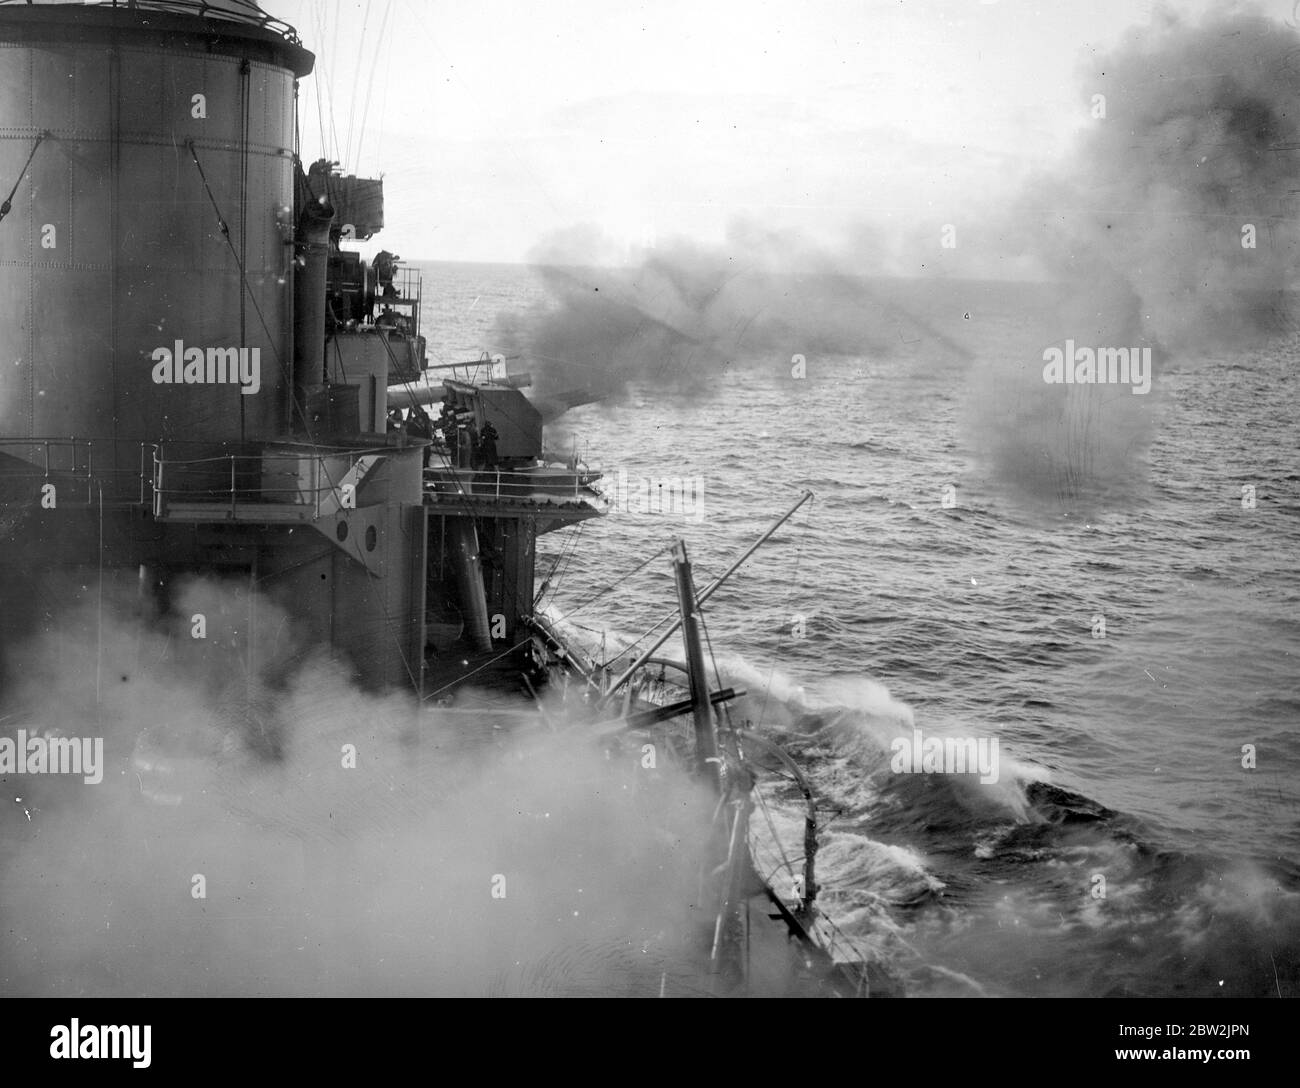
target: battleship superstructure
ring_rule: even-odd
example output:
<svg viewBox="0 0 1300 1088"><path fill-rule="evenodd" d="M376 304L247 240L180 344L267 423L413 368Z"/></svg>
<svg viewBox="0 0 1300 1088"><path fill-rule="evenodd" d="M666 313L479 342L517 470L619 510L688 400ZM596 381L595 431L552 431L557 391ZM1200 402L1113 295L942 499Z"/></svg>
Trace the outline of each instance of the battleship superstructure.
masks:
<svg viewBox="0 0 1300 1088"><path fill-rule="evenodd" d="M370 239L385 226L382 181L341 174L330 161L303 164L297 143L297 87L315 63L292 30L246 0L125 0L115 3L0 3L0 250L0 656L66 625L79 600L135 592L143 614L176 619L173 596L197 575L244 587L245 612L214 618L223 659L253 672L282 660L283 625L266 621L272 609L292 621L298 641L328 646L364 687L411 689L424 704L460 685L529 687L551 675L575 676L586 710L603 710L625 735L660 735L716 798L710 871L702 876L705 969L729 992L762 992L860 994L869 988L861 965L836 961L816 934L816 806L796 767L769 743L740 729L715 730L715 710L738 693L709 690L696 611L723 579L697 595L681 543L674 558L681 620L636 660L595 665L534 611L537 536L603 513L596 475L575 459L549 464L542 445L544 420L581 400L580 392L530 402L527 377L484 362L429 369L421 331L422 280L387 250L367 262L343 243ZM755 866L750 825L760 767L778 767L808 811L792 896L778 894ZM643 669L666 666L652 655L680 625L687 654L679 701L646 699ZM98 661L64 663L74 679L81 664L98 703ZM679 745L662 728L689 713L694 729Z"/></svg>
<svg viewBox="0 0 1300 1088"><path fill-rule="evenodd" d="M340 245L345 238L368 239L384 226L382 181L338 175L327 162L302 169L296 147L296 89L314 62L293 31L243 0L143 0L137 4L0 4L0 185L15 187L0 228L0 359L1 576L28 589L43 570L97 568L145 582L161 601L177 574L199 572L242 578L347 657L361 683L437 689L477 667L474 655L519 644L523 619L531 613L536 534L600 512L590 477L541 465L541 413L510 383L448 381L439 385L451 448L393 429L390 410L430 399L420 327L420 277L385 253L370 264ZM3 620L10 639L43 620L36 594L13 586ZM277 636L251 618L242 628L247 660L265 659L256 641ZM498 437L488 465L479 439L490 424Z"/></svg>

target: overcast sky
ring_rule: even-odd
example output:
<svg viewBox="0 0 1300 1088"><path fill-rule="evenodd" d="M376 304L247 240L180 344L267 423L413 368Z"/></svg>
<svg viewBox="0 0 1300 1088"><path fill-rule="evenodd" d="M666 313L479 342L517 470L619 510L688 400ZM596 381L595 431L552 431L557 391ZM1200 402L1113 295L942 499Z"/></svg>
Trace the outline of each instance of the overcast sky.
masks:
<svg viewBox="0 0 1300 1088"><path fill-rule="evenodd" d="M294 24L319 60L300 100L305 157L324 150L351 172L386 176L388 230L380 238L409 259L519 261L548 233L581 224L596 226L618 247L677 236L712 242L740 215L828 243L863 221L898 228L946 221L978 205L1010 197L1026 172L1062 156L1077 128L1090 122L1082 65L1091 51L1113 47L1127 28L1146 23L1155 5L1139 0L813 0L654 0L446 0L263 0L268 11ZM1259 8L1289 20L1293 0L1266 0ZM1200 12L1214 0L1187 0L1170 6L1181 12Z"/></svg>

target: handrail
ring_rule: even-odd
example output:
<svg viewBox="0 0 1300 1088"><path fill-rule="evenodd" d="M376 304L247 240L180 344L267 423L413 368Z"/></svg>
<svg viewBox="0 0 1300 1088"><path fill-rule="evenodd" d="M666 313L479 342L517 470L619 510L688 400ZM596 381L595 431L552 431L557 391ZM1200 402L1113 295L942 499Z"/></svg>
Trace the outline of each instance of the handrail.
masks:
<svg viewBox="0 0 1300 1088"><path fill-rule="evenodd" d="M799 913L810 916L814 913L816 896L819 889L816 882L815 861L818 848L818 826L816 799L811 787L799 766L781 746L749 731L733 735L736 742L747 745L754 744L776 757L777 761L789 772L805 803L804 831L803 884Z"/></svg>
<svg viewBox="0 0 1300 1088"><path fill-rule="evenodd" d="M397 266L391 280L379 285L373 296L373 305L381 316L383 308L409 309L409 318L402 317L408 326L403 330L394 325L382 323L374 313L369 317L370 327L401 332L409 337L419 337L421 333L422 285L422 272L416 268ZM341 286L364 290L364 283L353 280L343 280ZM391 287L393 294L384 293Z"/></svg>
<svg viewBox="0 0 1300 1088"><path fill-rule="evenodd" d="M305 460L319 466L332 457L345 459L348 466L343 475L351 472L364 457L392 454L394 447L380 447L307 450L283 453L267 450L246 454L225 454L201 458L171 459L160 445L155 451L153 481L155 516L162 516L168 501L229 501L231 518L237 517L240 506L265 505L267 496L293 496L282 500L289 505L314 507L316 517L320 516L323 497L339 492L340 482L325 476L326 482L313 485L299 471ZM211 473L209 479L215 484L219 470L227 486L168 486L168 470L180 469L182 477L196 466L207 466ZM260 483L240 482L241 465L247 473L256 472ZM293 467L276 470L276 462ZM228 478L220 466L229 466ZM282 483L276 480L276 475L287 477Z"/></svg>
<svg viewBox="0 0 1300 1088"><path fill-rule="evenodd" d="M0 477L7 480L40 480L61 483L66 481L86 487L83 502L90 504L98 502L101 489L110 505L149 505L148 452L157 449L154 442L118 439L88 439L32 436L28 437L0 437L0 455L10 450L9 461ZM123 450L139 449L137 468L97 468L106 458L95 454L107 446L115 452L106 459L113 464L124 463Z"/></svg>
<svg viewBox="0 0 1300 1088"><path fill-rule="evenodd" d="M267 13L251 0L156 0L82 0L84 6L107 8L135 9L165 13L186 14L255 26L275 32L293 45L302 45L301 38L293 26ZM31 5L33 0L0 0L0 6Z"/></svg>
<svg viewBox="0 0 1300 1088"><path fill-rule="evenodd" d="M599 497L599 493L587 486L596 474L569 472L562 474L544 474L525 470L515 471L436 468L426 471L426 478L435 481L431 493L435 498L440 495L456 495L456 501L471 499L499 501L512 499L529 498L540 494L576 502L586 497ZM440 490L438 485L444 485L447 490Z"/></svg>
<svg viewBox="0 0 1300 1088"><path fill-rule="evenodd" d="M304 446L302 454L259 452L244 454L223 454L202 458L179 459L168 456L162 459L169 465L190 465L226 463L230 457L262 463L268 458L296 461L300 460L305 456L324 458L330 456L365 456L391 454L395 448L391 446L334 448L321 446ZM154 445L160 448L165 444L159 443Z"/></svg>

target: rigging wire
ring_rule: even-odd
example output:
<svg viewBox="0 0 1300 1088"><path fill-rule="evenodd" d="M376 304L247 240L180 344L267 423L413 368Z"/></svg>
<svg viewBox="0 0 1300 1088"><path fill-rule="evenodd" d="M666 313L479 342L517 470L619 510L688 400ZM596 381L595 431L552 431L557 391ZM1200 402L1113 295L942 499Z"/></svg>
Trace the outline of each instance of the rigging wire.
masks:
<svg viewBox="0 0 1300 1088"><path fill-rule="evenodd" d="M320 135L320 147L322 157L328 157L327 150L327 137L324 116L323 97L321 91L321 79L316 79L312 85L313 96L316 102ZM323 40L323 31L321 27L321 16L319 7L312 7L312 14L317 40ZM323 63L321 69L323 75Z"/></svg>
<svg viewBox="0 0 1300 1088"><path fill-rule="evenodd" d="M318 111L321 115L321 157L333 161L338 158L340 146L334 109L333 69L326 61L326 55L332 58L337 55L337 45L339 24L342 20L340 13L336 10L334 20L334 32L332 42L328 50L322 49L317 55L318 76L312 83L317 97ZM313 14L316 18L317 40L324 43L327 35L326 16L324 7L313 7ZM324 121L324 115L328 115L329 122L328 129Z"/></svg>
<svg viewBox="0 0 1300 1088"><path fill-rule="evenodd" d="M232 238L229 225L223 214L209 183L205 171L197 153L195 142L191 139L186 141L186 146L197 169L202 184L217 218L219 229L236 264L243 285L267 339L268 344L287 383L292 386L293 376L280 352L247 276L244 264ZM303 415L301 407L298 414ZM306 425L305 414L303 420Z"/></svg>
<svg viewBox="0 0 1300 1088"><path fill-rule="evenodd" d="M665 615L650 628L605 661L601 663L601 667L606 667L626 656L634 649L664 626L677 621L679 617L676 612ZM694 569L702 574L706 572L704 566L693 564ZM673 546L670 542L659 554Z"/></svg>
<svg viewBox="0 0 1300 1088"><path fill-rule="evenodd" d="M586 522L580 522L575 528L561 549L561 551L544 582L550 588L556 587L565 575L576 551L576 543L585 527ZM562 562L566 565L564 570L559 573L558 578L556 573ZM535 600L534 605L542 598L540 593Z"/></svg>
<svg viewBox="0 0 1300 1088"><path fill-rule="evenodd" d="M792 861L786 852L785 845L776 829L774 820L764 794L756 786L751 792L757 796L759 805L772 840L776 845L781 858L781 864L765 875L764 880L770 884L772 875L783 868L789 871L792 878L798 874L794 866L806 860L802 856Z"/></svg>
<svg viewBox="0 0 1300 1088"><path fill-rule="evenodd" d="M697 599L696 606L697 610L696 614L704 635L710 661L713 667L714 681L717 689L721 689L723 685L716 659L707 623L704 617L704 612ZM725 705L720 708L724 713L727 709Z"/></svg>
<svg viewBox="0 0 1300 1088"><path fill-rule="evenodd" d="M361 31L357 41L357 55L353 73L353 85L349 100L349 116L344 156L345 165L353 163L352 154L352 143L357 106L357 90L361 72L364 52L368 36L367 32L372 0L366 0Z"/></svg>
<svg viewBox="0 0 1300 1088"><path fill-rule="evenodd" d="M659 558L672 547L670 542L654 553L628 573L621 576L615 581L597 591L591 596L566 612L566 619L576 615L609 592L628 582L647 566Z"/></svg>
<svg viewBox="0 0 1300 1088"><path fill-rule="evenodd" d="M464 675L426 695L422 696L422 701L427 701L444 692L452 689L461 685L471 677L530 644L532 640L531 636L524 640L494 656Z"/></svg>
<svg viewBox="0 0 1300 1088"><path fill-rule="evenodd" d="M556 576L557 570L574 546L582 526L578 524L564 540L545 580L549 592L551 582Z"/></svg>
<svg viewBox="0 0 1300 1088"><path fill-rule="evenodd" d="M331 66L329 73L329 102L327 107L333 138L333 154L328 157L334 159L339 158L341 147L338 135L335 107L336 98L334 80L334 70ZM334 58L339 56L339 35L344 19L341 9L341 0L335 4L333 32L329 55Z"/></svg>
<svg viewBox="0 0 1300 1088"><path fill-rule="evenodd" d="M388 36L388 42L382 46L382 55L387 56L392 54L395 31L397 19L389 21ZM383 95L380 107L380 118L388 118L388 102L391 79L385 78L383 86ZM378 162L383 162L383 140L385 132L385 126L381 123L378 127L378 141L375 154Z"/></svg>
<svg viewBox="0 0 1300 1088"><path fill-rule="evenodd" d="M801 574L805 539L801 536L796 547L795 564L795 578L791 580L790 587L785 598L787 603L796 589L801 591L805 588L800 579ZM766 713L771 696L772 679L776 668L776 658L773 657L768 674L767 681L764 686L763 700L760 706L758 720L755 727L761 727L765 719ZM810 508L816 504L816 494L809 501ZM782 646L786 638L783 624Z"/></svg>
<svg viewBox="0 0 1300 1088"><path fill-rule="evenodd" d="M238 269L241 282L251 302L274 358L288 387L292 389L293 379L291 369L281 354L248 278L244 264L234 244L229 227L209 183L192 138L186 144L217 219L219 227ZM304 409L295 396L292 401L315 453L319 456L322 448L312 437L311 428ZM339 484L333 477L326 461L321 459L322 469L330 489L337 490Z"/></svg>
<svg viewBox="0 0 1300 1088"><path fill-rule="evenodd" d="M677 620L678 614L668 614L635 640L622 649L607 661L602 663L602 667L606 667L621 658L626 656L639 645L664 626Z"/></svg>
<svg viewBox="0 0 1300 1088"><path fill-rule="evenodd" d="M7 197L0 206L0 222L12 211L12 201L17 192L36 153L44 140L51 135L48 131L42 131L38 136L26 161Z"/></svg>
<svg viewBox="0 0 1300 1088"><path fill-rule="evenodd" d="M376 77L380 67L379 58L384 45L392 7L392 0L387 0L381 22L367 87L366 95L361 118L361 123L356 152L356 164L359 170L362 157L362 150L367 129L371 99ZM385 88L388 86L385 79Z"/></svg>

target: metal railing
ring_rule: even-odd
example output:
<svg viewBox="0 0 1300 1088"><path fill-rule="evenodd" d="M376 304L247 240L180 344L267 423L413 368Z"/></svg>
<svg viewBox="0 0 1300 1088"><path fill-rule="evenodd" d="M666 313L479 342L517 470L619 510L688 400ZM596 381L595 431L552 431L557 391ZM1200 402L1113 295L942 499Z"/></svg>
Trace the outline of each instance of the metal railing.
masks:
<svg viewBox="0 0 1300 1088"><path fill-rule="evenodd" d="M452 380L471 385L480 385L490 382L512 384L523 381L516 388L522 388L531 383L531 375L512 375L507 364L523 359L521 355L492 354L484 350L477 359L452 363L435 364L425 368L429 371L448 372Z"/></svg>
<svg viewBox="0 0 1300 1088"><path fill-rule="evenodd" d="M154 443L113 439L85 440L73 438L0 438L0 480L30 482L39 489L49 482L56 487L58 505L81 505L150 506L153 475L150 467L158 448ZM13 505L16 500L13 496L0 494L0 504Z"/></svg>
<svg viewBox="0 0 1300 1088"><path fill-rule="evenodd" d="M374 297L374 313L372 319L376 326L393 328L405 335L419 336L421 323L422 275L418 269L398 265L394 270L391 282L376 286ZM381 320L385 307L393 308L393 320Z"/></svg>
<svg viewBox="0 0 1300 1088"><path fill-rule="evenodd" d="M559 474L518 471L451 469L434 468L425 471L426 491L436 497L445 496L450 502L468 499L500 502L536 501L539 497L567 501L600 500L600 494L589 486L594 474L576 472Z"/></svg>
<svg viewBox="0 0 1300 1088"><path fill-rule="evenodd" d="M237 518L241 509L256 513L252 508L274 505L310 507L313 519L320 518L326 499L340 500L343 486L361 458L392 454L393 448L343 449L278 453L265 451L183 459L168 456L160 445L154 457L152 484L155 517L166 517L171 504L201 504L223 508L231 518Z"/></svg>
<svg viewBox="0 0 1300 1088"><path fill-rule="evenodd" d="M301 45L301 39L296 29L287 23L268 14L251 0L43 0L36 0L42 6L54 6L59 3L77 3L81 6L135 10L194 15L203 18L225 20L261 27L273 31L294 45ZM0 0L0 6L32 5L33 0Z"/></svg>
<svg viewBox="0 0 1300 1088"><path fill-rule="evenodd" d="M394 270L392 281L392 288L395 293L386 295L382 289L376 293L376 302L381 303L386 299L418 304L422 297L422 274L418 269L403 265L397 265Z"/></svg>

